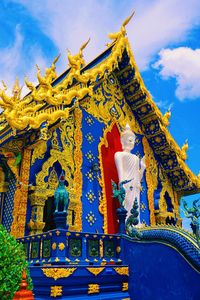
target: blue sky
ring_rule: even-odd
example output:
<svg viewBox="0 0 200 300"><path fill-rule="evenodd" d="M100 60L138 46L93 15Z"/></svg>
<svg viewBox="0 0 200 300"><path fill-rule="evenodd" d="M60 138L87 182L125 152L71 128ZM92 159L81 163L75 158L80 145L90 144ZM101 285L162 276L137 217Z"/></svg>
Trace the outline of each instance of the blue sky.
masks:
<svg viewBox="0 0 200 300"><path fill-rule="evenodd" d="M105 45L108 41L107 33L118 31L124 19L135 9L136 13L127 28L128 37L138 66L146 85L155 101L163 113L171 106L172 115L169 129L172 135L180 146L188 139L189 143L188 158L187 163L194 173L198 174L200 167L199 159L200 145L200 126L199 122L200 100L200 0L86 0L82 1L58 0L0 0L0 77L11 88L17 75L22 85L25 74L31 81L36 82L36 63L44 70L60 52L62 55L57 67L58 74L65 70L68 64L66 53L68 47L72 53L77 53L79 46L91 36L91 41L84 53L87 63L105 49Z"/></svg>

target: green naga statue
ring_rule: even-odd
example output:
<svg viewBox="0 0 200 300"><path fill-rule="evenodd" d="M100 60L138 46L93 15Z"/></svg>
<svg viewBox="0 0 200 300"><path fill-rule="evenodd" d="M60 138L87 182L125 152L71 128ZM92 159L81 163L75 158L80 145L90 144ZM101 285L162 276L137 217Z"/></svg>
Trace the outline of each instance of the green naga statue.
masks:
<svg viewBox="0 0 200 300"><path fill-rule="evenodd" d="M59 180L59 184L57 188L54 193L55 212L55 213L59 211L62 212L66 212L68 208L69 204L69 193L66 188L65 185L65 178L63 173L62 173Z"/></svg>
<svg viewBox="0 0 200 300"><path fill-rule="evenodd" d="M142 233L139 232L134 226L138 225L139 221L138 216L139 215L138 208L139 208L137 198L135 198L133 206L130 212L131 213L126 222L126 231L128 235L137 239L141 239L142 237Z"/></svg>
<svg viewBox="0 0 200 300"><path fill-rule="evenodd" d="M193 201L193 204L191 208L188 208L188 206L185 200L183 198L183 206L185 210L184 211L185 218L186 217L191 219L191 223L190 225L192 229L193 233L196 237L198 245L200 245L199 234L199 229L200 231L199 225L200 209L200 205L197 205L200 199L197 199Z"/></svg>
<svg viewBox="0 0 200 300"><path fill-rule="evenodd" d="M119 190L116 183L112 180L112 186L113 198L119 199L118 200L120 204L120 206L124 207L124 202L126 194L126 189L125 191L124 185L130 182L132 179L128 180L126 180L122 181L119 185Z"/></svg>

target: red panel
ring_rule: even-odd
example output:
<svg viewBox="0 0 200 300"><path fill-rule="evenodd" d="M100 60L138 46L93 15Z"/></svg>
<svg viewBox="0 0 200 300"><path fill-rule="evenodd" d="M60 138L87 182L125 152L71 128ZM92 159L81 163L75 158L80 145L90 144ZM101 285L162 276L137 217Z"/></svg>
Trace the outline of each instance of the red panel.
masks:
<svg viewBox="0 0 200 300"><path fill-rule="evenodd" d="M117 207L119 207L117 200L113 199L112 196L112 189L111 180L116 181L114 182L118 183L118 176L117 171L114 160L114 156L115 152L120 151L122 151L122 148L120 140L120 135L118 129L116 125L114 125L111 131L112 132L107 133L108 148L103 145L101 148L102 154L103 167L105 184L106 192L107 206L108 228L108 233L113 234L118 232L118 225L116 211Z"/></svg>

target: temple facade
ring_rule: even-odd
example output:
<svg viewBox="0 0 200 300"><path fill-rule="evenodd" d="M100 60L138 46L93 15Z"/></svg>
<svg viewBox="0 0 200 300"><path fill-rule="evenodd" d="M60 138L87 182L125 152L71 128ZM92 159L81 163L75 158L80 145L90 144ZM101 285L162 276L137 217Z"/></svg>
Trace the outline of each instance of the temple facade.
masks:
<svg viewBox="0 0 200 300"><path fill-rule="evenodd" d="M119 206L117 199L113 198L112 181L119 184L119 176L115 161L115 153L122 152L121 136L127 124L135 135L134 146L131 152L141 160L144 156L145 169L141 179L139 208L141 228L154 228L158 226L177 225L181 231L182 222L179 212L180 198L184 195L194 194L200 191L200 179L194 175L185 163L188 145L186 143L181 149L175 142L168 130L170 111L162 115L145 86L134 59L125 30L126 21L118 33L109 35L111 42L106 50L90 63L86 65L83 58L83 51L87 43L82 46L78 54L74 55L68 53L69 69L57 77L55 66L57 57L42 77L39 67L37 74L38 86L34 86L27 78L25 82L30 91L24 98L20 97L21 89L17 80L11 96L7 96L6 89L0 91L0 106L2 110L0 117L0 222L14 236L30 242L31 236L40 238L57 229L54 218L54 193L58 186L61 174L64 174L64 183L69 195L69 204L66 221L68 232L72 232L75 240L76 233L100 236L100 240L104 235L115 236L119 231L119 222L116 211ZM43 250L47 247L46 254L40 260L36 244L32 244L31 256L32 263L37 261L50 262L50 258L61 259L57 254L47 252L56 250L55 240L48 239L43 245ZM113 247L119 247L117 237ZM66 246L61 237L60 244ZM129 290L124 283L124 291ZM116 255L116 260L123 259ZM94 285L91 294L95 290Z"/></svg>

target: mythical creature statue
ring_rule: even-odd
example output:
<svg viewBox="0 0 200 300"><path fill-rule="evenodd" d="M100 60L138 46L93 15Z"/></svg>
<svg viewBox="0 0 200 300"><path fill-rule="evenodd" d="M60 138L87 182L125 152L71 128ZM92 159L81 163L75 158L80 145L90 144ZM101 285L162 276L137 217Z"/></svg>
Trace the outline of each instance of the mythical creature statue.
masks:
<svg viewBox="0 0 200 300"><path fill-rule="evenodd" d="M79 53L75 55L71 55L71 54L68 48L67 50L68 52L68 58L70 70L70 73L68 77L64 81L66 85L72 83L73 79L75 79L80 82L83 83L87 83L89 79L89 77L85 74L80 74L81 67L82 68L85 64L85 62L83 56L83 51L86 47L88 44L90 40L90 38L89 37L88 41L83 44L80 48Z"/></svg>
<svg viewBox="0 0 200 300"><path fill-rule="evenodd" d="M126 232L132 237L136 237L134 238L141 239L142 237L142 233L141 233L135 228L136 224L137 226L139 221L138 218L139 213L138 210L138 204L137 199L136 197L132 208L130 212L131 213L126 222Z"/></svg>
<svg viewBox="0 0 200 300"><path fill-rule="evenodd" d="M171 112L169 108L168 110L164 115L162 118L162 122L165 127L169 126L169 120L171 116Z"/></svg>
<svg viewBox="0 0 200 300"><path fill-rule="evenodd" d="M6 84L2 81L3 87L4 87L3 91L1 88L0 93L0 107L4 109L9 111L13 109L13 107L17 105L20 100L20 98L22 87L20 89L19 84L18 78L17 77L14 86L12 90L12 96L8 96L6 93L7 88Z"/></svg>
<svg viewBox="0 0 200 300"><path fill-rule="evenodd" d="M131 178L130 180L126 180L122 181L119 185L119 190L117 186L117 185L113 180L112 182L112 186L113 198L119 199L118 200L120 204L120 206L124 207L124 202L126 194L126 189L125 191L124 185L131 181Z"/></svg>
<svg viewBox="0 0 200 300"><path fill-rule="evenodd" d="M198 220L200 216L200 205L197 205L200 199L197 199L193 201L193 204L191 208L188 208L188 206L185 200L183 198L183 206L185 210L184 211L185 218L186 217L191 219L191 223L190 225L192 229L193 233L196 237L198 245L199 243L200 245L199 236L199 231L200 229L199 224L199 220Z"/></svg>
<svg viewBox="0 0 200 300"><path fill-rule="evenodd" d="M140 161L139 157L131 153L131 151L134 147L135 141L135 134L131 130L129 125L127 124L124 130L121 135L121 142L123 150L124 151L116 152L114 157L116 166L118 171L119 183L126 181L130 183L125 186L126 196L124 203L124 206L127 211L127 218L130 214L130 211L133 205L134 199L137 198L139 207L140 207L140 200L141 182L145 168L146 168L144 160L146 160L144 156ZM140 211L139 213L139 225L140 223Z"/></svg>
<svg viewBox="0 0 200 300"><path fill-rule="evenodd" d="M108 34L108 37L112 40L116 40L120 38L125 36L126 34L126 29L125 27L129 22L135 13L134 11L128 18L126 18L121 27L119 31L115 33L112 33Z"/></svg>
<svg viewBox="0 0 200 300"><path fill-rule="evenodd" d="M189 147L188 142L188 141L187 139L181 149L180 155L183 160L186 160L187 158L187 151Z"/></svg>
<svg viewBox="0 0 200 300"><path fill-rule="evenodd" d="M66 212L68 208L69 204L69 193L66 188L65 185L65 179L63 174L62 173L59 180L59 184L56 190L55 191L54 195L55 209L55 213L59 211L64 212ZM62 207L62 211L61 209Z"/></svg>

